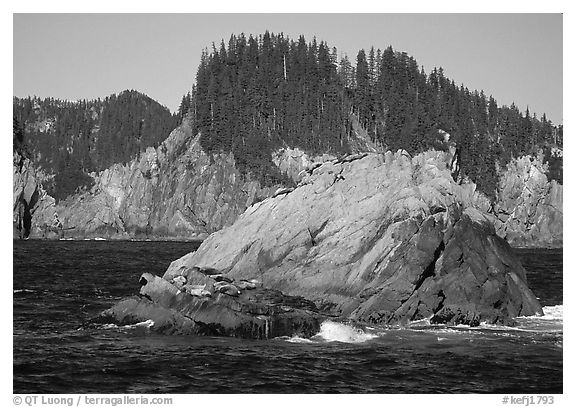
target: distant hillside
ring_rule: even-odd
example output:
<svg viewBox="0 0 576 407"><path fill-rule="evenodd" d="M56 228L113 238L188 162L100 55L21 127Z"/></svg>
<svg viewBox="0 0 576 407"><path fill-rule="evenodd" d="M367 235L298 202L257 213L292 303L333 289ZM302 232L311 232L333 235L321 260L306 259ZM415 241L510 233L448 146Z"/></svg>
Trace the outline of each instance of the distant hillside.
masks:
<svg viewBox="0 0 576 407"><path fill-rule="evenodd" d="M444 75L442 68L426 73L411 56L388 47L384 50L360 50L353 65L346 55L339 60L337 49L315 40L309 43L301 36L296 42L284 36L267 33L257 36L232 35L227 45L223 42L210 52L204 51L192 91L183 97L179 114L191 113L203 147L206 152L233 152L241 172L255 175L266 184L276 182L271 156L273 151L283 147L298 147L310 153L344 154L351 151L351 142L358 134L357 128L382 150L403 148L413 155L432 147L438 147L439 129L449 133L459 148L463 173L477 183L479 188L490 197L495 197L499 169L504 168L514 158L542 150L548 164L548 177L562 182L562 157L556 152L562 149L562 126L555 127L545 116L537 118L528 111L522 112L514 105L499 107L493 97L457 85Z"/></svg>
<svg viewBox="0 0 576 407"><path fill-rule="evenodd" d="M104 99L72 102L50 98L42 99L35 97L13 98L15 149L26 151L36 165L54 176L52 185L47 185L48 190L57 200L65 198L79 188L90 186L92 179L86 173L103 170L116 163L126 163L150 146L156 147L167 137L177 124L177 119L167 108L145 95L136 91L131 90L109 96Z"/></svg>

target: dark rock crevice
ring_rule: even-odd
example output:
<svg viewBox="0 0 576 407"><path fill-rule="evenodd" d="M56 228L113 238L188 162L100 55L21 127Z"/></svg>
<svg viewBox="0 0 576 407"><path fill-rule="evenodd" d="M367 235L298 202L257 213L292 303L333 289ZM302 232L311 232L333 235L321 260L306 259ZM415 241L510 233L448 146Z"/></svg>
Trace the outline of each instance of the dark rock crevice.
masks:
<svg viewBox="0 0 576 407"><path fill-rule="evenodd" d="M436 263L444 251L445 247L444 243L442 240L434 252L433 258L429 265L425 268L419 279L415 283L413 292L416 292L422 285L426 279L431 278L435 276Z"/></svg>
<svg viewBox="0 0 576 407"><path fill-rule="evenodd" d="M19 235L19 239L25 239L29 237L31 229L32 221L32 216L28 202L20 195L17 206L17 225L16 225Z"/></svg>
<svg viewBox="0 0 576 407"><path fill-rule="evenodd" d="M437 294L437 297L441 299L440 300L438 304L432 311L433 315L434 315L439 312L440 308L441 310L442 308L446 299L446 297L443 291L444 290L439 290Z"/></svg>

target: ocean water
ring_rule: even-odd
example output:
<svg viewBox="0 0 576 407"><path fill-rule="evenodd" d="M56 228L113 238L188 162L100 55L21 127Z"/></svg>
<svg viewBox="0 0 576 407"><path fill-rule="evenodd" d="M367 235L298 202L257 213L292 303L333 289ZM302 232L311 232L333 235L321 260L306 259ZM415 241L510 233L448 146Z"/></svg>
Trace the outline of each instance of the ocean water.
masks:
<svg viewBox="0 0 576 407"><path fill-rule="evenodd" d="M83 328L84 323L119 300L138 291L138 276L145 271L162 275L171 261L195 249L196 243L170 242L35 241L14 241L13 393L556 393L563 392L562 271L562 250L517 250L528 272L529 284L544 307L544 317L518 318L516 327L480 326L476 328L431 326L425 321L418 321L405 328L356 329L348 325L326 321L320 333L311 339L288 337L264 341L229 338L165 336L151 332L149 322L126 327L105 325Z"/></svg>

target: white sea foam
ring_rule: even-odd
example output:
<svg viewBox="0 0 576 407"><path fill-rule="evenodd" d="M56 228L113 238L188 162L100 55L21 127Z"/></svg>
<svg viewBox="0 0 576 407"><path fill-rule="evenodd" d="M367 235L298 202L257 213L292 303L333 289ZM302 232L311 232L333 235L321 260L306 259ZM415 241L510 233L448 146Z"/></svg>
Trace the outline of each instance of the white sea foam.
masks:
<svg viewBox="0 0 576 407"><path fill-rule="evenodd" d="M135 325L130 325L130 327L139 328L137 327L150 328L154 326L154 321L149 319L147 320L139 323L133 324Z"/></svg>
<svg viewBox="0 0 576 407"><path fill-rule="evenodd" d="M129 329L144 328L148 329L154 326L154 321L149 319L150 320L148 320L130 325L119 326L115 324L106 324L102 325L101 329Z"/></svg>
<svg viewBox="0 0 576 407"><path fill-rule="evenodd" d="M407 325L409 327L418 327L429 326L431 325L430 320L430 318L426 318L417 320L410 321Z"/></svg>
<svg viewBox="0 0 576 407"><path fill-rule="evenodd" d="M22 293L22 292L29 293L35 292L34 290L26 289L14 289L13 292L13 294Z"/></svg>
<svg viewBox="0 0 576 407"><path fill-rule="evenodd" d="M310 339L302 338L298 336L294 336L287 339L286 340L287 342L294 343L312 343L314 342Z"/></svg>
<svg viewBox="0 0 576 407"><path fill-rule="evenodd" d="M563 321L563 306L561 303L560 305L548 306L543 307L543 309L544 315L540 317L527 317L530 318L538 318L548 320L554 320Z"/></svg>
<svg viewBox="0 0 576 407"><path fill-rule="evenodd" d="M321 339L325 341L331 342L333 341L349 343L361 343L377 337L379 336L371 333L367 333L360 329L349 325L332 321L324 321L321 325L319 333L312 338L315 339Z"/></svg>

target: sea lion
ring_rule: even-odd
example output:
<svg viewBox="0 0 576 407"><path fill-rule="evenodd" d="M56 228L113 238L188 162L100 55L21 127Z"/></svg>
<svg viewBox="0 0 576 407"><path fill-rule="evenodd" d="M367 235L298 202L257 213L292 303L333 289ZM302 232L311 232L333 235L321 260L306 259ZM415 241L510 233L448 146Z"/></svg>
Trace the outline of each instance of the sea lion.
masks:
<svg viewBox="0 0 576 407"><path fill-rule="evenodd" d="M201 268L197 266L193 266L193 267L189 269L189 272L195 273L196 272L200 272L201 274ZM185 269L185 266L184 265L179 268L184 269Z"/></svg>
<svg viewBox="0 0 576 407"><path fill-rule="evenodd" d="M211 297L211 293L200 286L199 286L190 285L185 287L185 292L190 295L198 297Z"/></svg>
<svg viewBox="0 0 576 407"><path fill-rule="evenodd" d="M233 281L233 280L227 277L222 274L215 274L209 276L217 282L221 282L232 283Z"/></svg>
<svg viewBox="0 0 576 407"><path fill-rule="evenodd" d="M263 285L263 283L256 279L252 279L248 280L244 280L247 281L250 283L255 285L255 287L262 287Z"/></svg>
<svg viewBox="0 0 576 407"><path fill-rule="evenodd" d="M221 272L213 268L209 267L194 267L199 270L196 271L198 271L205 275L209 276L221 274Z"/></svg>
<svg viewBox="0 0 576 407"><path fill-rule="evenodd" d="M218 291L219 288L226 285L230 284L230 283L223 281L219 281L221 282L215 282L213 285L213 289L216 291Z"/></svg>
<svg viewBox="0 0 576 407"><path fill-rule="evenodd" d="M179 289L182 290L182 289L186 284L187 280L185 276L179 275L181 276L177 276L172 279L171 283Z"/></svg>
<svg viewBox="0 0 576 407"><path fill-rule="evenodd" d="M235 285L229 284L217 284L219 285L215 285L215 289L217 292L236 297L240 295L240 291Z"/></svg>
<svg viewBox="0 0 576 407"><path fill-rule="evenodd" d="M242 280L238 283L235 283L236 287L240 289L241 290L251 290L256 288L257 286L256 284L246 280Z"/></svg>

